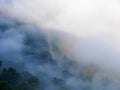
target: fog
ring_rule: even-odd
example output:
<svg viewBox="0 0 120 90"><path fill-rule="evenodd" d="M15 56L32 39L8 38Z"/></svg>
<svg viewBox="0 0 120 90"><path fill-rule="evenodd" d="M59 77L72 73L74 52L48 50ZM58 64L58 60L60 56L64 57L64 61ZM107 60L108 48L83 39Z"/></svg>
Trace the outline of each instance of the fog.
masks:
<svg viewBox="0 0 120 90"><path fill-rule="evenodd" d="M64 84L70 90L78 90L82 89L87 90L119 90L120 70L119 72L120 64L120 30L119 32L120 26L120 11L119 13L120 6L120 2L117 0L100 0L102 1L96 0L60 0L62 1L56 0L34 0L36 1L30 0L0 0L0 58L5 60L6 64L15 66L19 70L21 70L20 67L23 66L25 71L26 69L43 81L44 85L48 86L48 89L46 86L46 90L56 90L58 86L54 84L51 80L51 78L56 77L64 80ZM79 77L83 68L87 68L95 67L97 69L91 83L84 81ZM101 78L108 78L112 80L109 84L105 85ZM66 71L70 73L66 79L62 71ZM20 66L17 65L20 64Z"/></svg>
<svg viewBox="0 0 120 90"><path fill-rule="evenodd" d="M119 11L120 5L119 7L120 2L117 0L100 0L102 1L96 0L72 0L60 0L62 1L56 0L50 0L52 1L46 0L35 0L37 1L29 0L11 0L13 1L5 0L0 0L1 4L0 7L1 5L0 11L2 11L5 13L9 14L9 16L22 20L26 22L37 24L38 26L42 26L45 28L52 28L57 30L61 30L65 32L70 33L74 35L76 35L80 37L85 36L91 36L89 35L95 36L99 35L112 36L118 35L116 32L120 33L119 32L119 25L120 19L119 15L120 15Z"/></svg>

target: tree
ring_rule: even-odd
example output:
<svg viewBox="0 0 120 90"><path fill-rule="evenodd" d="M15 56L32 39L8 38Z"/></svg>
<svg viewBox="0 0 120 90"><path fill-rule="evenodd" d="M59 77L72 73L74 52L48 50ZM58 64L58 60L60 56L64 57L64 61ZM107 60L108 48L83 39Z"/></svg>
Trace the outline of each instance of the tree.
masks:
<svg viewBox="0 0 120 90"><path fill-rule="evenodd" d="M36 77L32 76L28 79L28 83L32 90L34 88L35 89L39 87L37 86L41 86L40 85L39 81Z"/></svg>
<svg viewBox="0 0 120 90"><path fill-rule="evenodd" d="M34 76L30 74L28 74L28 78L27 78L22 74L24 73L19 73L15 68L11 67L10 66L7 70L6 68L1 69L0 78L0 90L35 90L39 87L37 86L40 86L39 80ZM1 67L2 66L2 62L0 62Z"/></svg>
<svg viewBox="0 0 120 90"><path fill-rule="evenodd" d="M6 80L11 83L13 84L17 84L20 78L20 73L17 72L17 70L11 67L7 69L4 68L1 74L1 78L2 80Z"/></svg>
<svg viewBox="0 0 120 90"><path fill-rule="evenodd" d="M0 74L2 70L2 68L3 62L1 60L0 62Z"/></svg>
<svg viewBox="0 0 120 90"><path fill-rule="evenodd" d="M10 87L7 81L0 81L0 90L10 90Z"/></svg>

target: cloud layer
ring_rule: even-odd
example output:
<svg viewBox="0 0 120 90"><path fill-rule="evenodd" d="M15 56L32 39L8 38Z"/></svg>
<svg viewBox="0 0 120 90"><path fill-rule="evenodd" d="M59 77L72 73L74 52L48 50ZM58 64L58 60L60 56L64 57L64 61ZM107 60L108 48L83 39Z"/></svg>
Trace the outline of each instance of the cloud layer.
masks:
<svg viewBox="0 0 120 90"><path fill-rule="evenodd" d="M74 41L74 39L69 38L61 36L62 38L60 45L61 49L66 55L71 56L75 59L79 60L80 59L84 61L97 63L100 66L107 69L108 70L114 71L120 74L120 73L118 69L120 65L120 11L119 13L120 7L120 2L117 0L100 0L102 1L96 0L33 0L4 0L0 0L0 12L3 13L8 16L17 20L22 21L28 24L33 24L39 27L46 29L50 29L57 30L63 32L65 32L71 34L72 36L76 38L77 36L77 40ZM16 41L13 37L12 40L8 40L7 42L15 42ZM14 38L20 38L22 37L18 35ZM16 47L21 48L20 44ZM1 48L4 44L5 42L4 41L2 46L1 44Z"/></svg>

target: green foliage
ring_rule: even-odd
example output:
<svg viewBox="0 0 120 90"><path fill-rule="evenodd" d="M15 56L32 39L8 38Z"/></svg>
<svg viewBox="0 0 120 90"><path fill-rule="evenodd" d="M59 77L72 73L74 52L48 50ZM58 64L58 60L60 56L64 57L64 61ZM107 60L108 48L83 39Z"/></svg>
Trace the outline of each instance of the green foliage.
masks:
<svg viewBox="0 0 120 90"><path fill-rule="evenodd" d="M13 84L19 83L18 82L20 78L20 73L17 72L16 69L15 69L11 67L7 69L4 68L2 72L1 71L1 75L0 79L3 80L7 81Z"/></svg>
<svg viewBox="0 0 120 90"><path fill-rule="evenodd" d="M59 90L68 90L65 86L61 86Z"/></svg>
<svg viewBox="0 0 120 90"><path fill-rule="evenodd" d="M0 84L0 90L10 90L10 87L7 81L2 81L1 79Z"/></svg>
<svg viewBox="0 0 120 90"><path fill-rule="evenodd" d="M26 77L23 77L25 76L21 74L23 73L19 73L15 68L11 67L7 68L9 69L4 68L1 70L0 77L0 90L36 90L40 84L38 79L30 74L31 75L27 77L30 77L26 79Z"/></svg>
<svg viewBox="0 0 120 90"><path fill-rule="evenodd" d="M27 80L29 85L30 85L31 88L36 88L40 85L39 82L39 81L36 77L32 76Z"/></svg>
<svg viewBox="0 0 120 90"><path fill-rule="evenodd" d="M2 66L3 62L1 60L0 63L0 69Z"/></svg>

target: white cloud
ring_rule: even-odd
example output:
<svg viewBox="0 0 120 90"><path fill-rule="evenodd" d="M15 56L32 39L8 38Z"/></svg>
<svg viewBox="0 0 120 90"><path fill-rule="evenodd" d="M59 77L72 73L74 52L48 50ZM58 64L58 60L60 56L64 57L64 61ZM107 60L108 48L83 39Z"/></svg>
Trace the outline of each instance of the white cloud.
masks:
<svg viewBox="0 0 120 90"><path fill-rule="evenodd" d="M110 66L111 64L114 66L118 68L119 64L120 64L118 58L120 55L119 50L118 51L116 49L120 49L120 11L119 13L120 7L120 1L118 0L12 0L12 1L8 3L4 2L6 0L0 0L0 11L10 16L19 20L21 20L27 23L32 23L41 27L45 28L58 30L69 33L76 37L84 38L88 38L86 42L90 42L89 43L85 43L85 47L83 42L83 49L85 56L85 57L90 53L91 56L95 54L96 59L102 56L96 57L99 55L103 55L104 57L100 58L104 60L105 60L106 57L112 58L111 60ZM78 42L74 44L71 42L72 43L67 43L68 44L73 44L72 49L73 50L68 50L68 51L74 51L74 46L76 46L77 50L78 50L77 53L79 53L80 47L75 45L78 45L79 42ZM114 55L117 51L118 54L119 55L115 56ZM112 62L115 58L115 63L112 64ZM90 38L94 38L93 40L92 43ZM109 53L109 49L110 50L113 54ZM63 40L63 44L67 44ZM112 52L113 48L116 52ZM96 48L99 51L94 51ZM105 56L103 54L104 50L105 52ZM104 44L104 40L105 42L107 44ZM100 44L100 47L97 45ZM63 48L65 49L67 50L67 49L68 48ZM94 50L90 50L93 49L95 49ZM117 66L114 65L118 64L117 65ZM76 53L74 54L77 55Z"/></svg>

